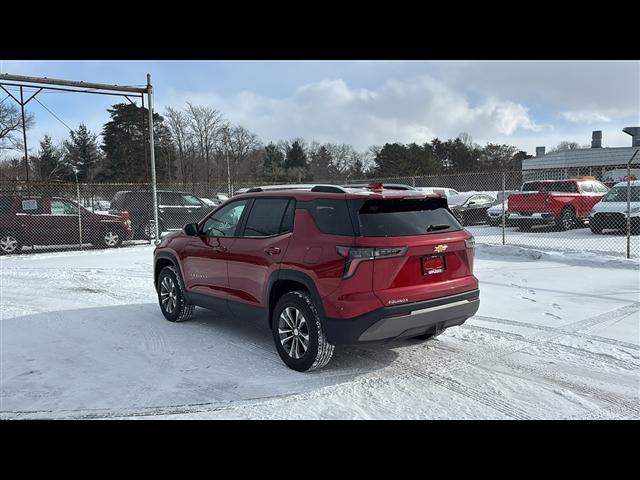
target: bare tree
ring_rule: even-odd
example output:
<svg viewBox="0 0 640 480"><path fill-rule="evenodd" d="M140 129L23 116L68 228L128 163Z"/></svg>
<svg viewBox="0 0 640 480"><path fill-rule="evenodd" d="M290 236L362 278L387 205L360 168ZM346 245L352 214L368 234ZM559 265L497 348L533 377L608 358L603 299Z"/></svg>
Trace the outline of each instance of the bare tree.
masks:
<svg viewBox="0 0 640 480"><path fill-rule="evenodd" d="M223 130L223 141L225 158L229 163L229 168L230 178L232 185L237 182L239 173L244 169L245 176L254 176L252 175L247 175L247 170L243 168L252 156L255 158L254 154L261 146L257 136L244 127L240 126L226 126Z"/></svg>
<svg viewBox="0 0 640 480"><path fill-rule="evenodd" d="M165 116L170 133L176 148L180 181L186 183L190 172L192 184L194 179L193 176L192 153L192 140L190 130L190 125L188 117L185 112L168 107L165 112Z"/></svg>
<svg viewBox="0 0 640 480"><path fill-rule="evenodd" d="M22 129L22 118L20 110L16 106L5 103L0 103L0 150L19 150L23 148L21 131ZM28 130L35 124L33 115L25 111L25 125Z"/></svg>
<svg viewBox="0 0 640 480"><path fill-rule="evenodd" d="M210 182L211 166L211 159L218 148L221 140L222 127L224 126L225 122L221 113L211 107L203 106L196 106L187 101L187 105L185 112L188 118L189 124L198 146L200 157L204 162L204 180L208 183ZM219 179L221 175L221 169L219 163L217 166L217 178Z"/></svg>

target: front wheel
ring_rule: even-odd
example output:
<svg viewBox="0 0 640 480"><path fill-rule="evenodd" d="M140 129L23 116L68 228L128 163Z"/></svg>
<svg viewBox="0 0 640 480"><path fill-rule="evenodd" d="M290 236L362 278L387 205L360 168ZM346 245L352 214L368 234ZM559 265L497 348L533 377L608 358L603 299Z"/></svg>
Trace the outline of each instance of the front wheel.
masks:
<svg viewBox="0 0 640 480"><path fill-rule="evenodd" d="M20 253L22 246L22 242L20 236L14 232L8 231L0 233L0 254L13 254Z"/></svg>
<svg viewBox="0 0 640 480"><path fill-rule="evenodd" d="M329 362L333 354L334 346L326 340L318 312L309 293L305 291L294 291L283 295L278 302L274 310L272 320L272 332L277 351L283 361L289 368L301 372L323 368Z"/></svg>
<svg viewBox="0 0 640 480"><path fill-rule="evenodd" d="M166 319L172 322L181 322L190 319L194 310L194 305L190 303L186 297L183 284L179 275L174 267L164 267L161 271L158 278L158 299L161 310Z"/></svg>

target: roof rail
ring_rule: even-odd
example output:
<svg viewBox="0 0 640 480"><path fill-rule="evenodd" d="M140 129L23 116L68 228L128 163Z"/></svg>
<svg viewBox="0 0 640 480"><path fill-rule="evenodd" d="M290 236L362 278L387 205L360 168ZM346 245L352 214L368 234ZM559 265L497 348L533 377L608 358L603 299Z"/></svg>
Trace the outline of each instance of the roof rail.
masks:
<svg viewBox="0 0 640 480"><path fill-rule="evenodd" d="M345 189L339 186L331 185L316 185L310 190L313 192L335 193L346 193Z"/></svg>

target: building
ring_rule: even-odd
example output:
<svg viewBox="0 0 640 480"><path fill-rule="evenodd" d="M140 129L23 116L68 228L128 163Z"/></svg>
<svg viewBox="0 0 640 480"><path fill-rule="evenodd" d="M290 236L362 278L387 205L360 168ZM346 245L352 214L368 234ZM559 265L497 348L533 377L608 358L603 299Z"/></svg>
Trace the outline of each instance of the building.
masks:
<svg viewBox="0 0 640 480"><path fill-rule="evenodd" d="M585 148L568 150L546 154L544 145L536 148L536 156L522 161L522 171L523 181L549 179L558 179L576 176L592 176L608 184L616 183L626 176L627 163L636 151L640 149L640 127L628 127L623 130L631 136L629 147L602 148L602 131L592 131L591 148ZM633 177L640 178L640 153L638 152L631 165Z"/></svg>

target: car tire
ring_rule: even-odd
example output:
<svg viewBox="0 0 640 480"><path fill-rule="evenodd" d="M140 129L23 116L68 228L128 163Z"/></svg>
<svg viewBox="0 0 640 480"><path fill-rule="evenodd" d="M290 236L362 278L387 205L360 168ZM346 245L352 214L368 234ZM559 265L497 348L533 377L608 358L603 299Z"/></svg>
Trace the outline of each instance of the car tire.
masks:
<svg viewBox="0 0 640 480"><path fill-rule="evenodd" d="M593 234L601 234L603 230L604 229L600 226L598 226L592 225L590 222L589 227L590 229Z"/></svg>
<svg viewBox="0 0 640 480"><path fill-rule="evenodd" d="M189 302L186 297L183 283L181 277L173 266L163 267L159 275L157 289L159 306L165 318L172 322L182 322L190 319L193 313L195 306Z"/></svg>
<svg viewBox="0 0 640 480"><path fill-rule="evenodd" d="M573 209L569 207L566 207L561 210L560 216L556 221L556 227L562 231L566 231L571 229L575 227L576 223L576 218Z"/></svg>
<svg viewBox="0 0 640 480"><path fill-rule="evenodd" d="M327 341L324 333L320 316L309 293L305 291L293 291L282 296L277 303L273 311L272 322L272 331L276 349L281 359L289 368L301 372L319 369L325 366L331 360L335 347Z"/></svg>
<svg viewBox="0 0 640 480"><path fill-rule="evenodd" d="M97 240L96 244L101 248L116 248L122 245L122 234L121 230L109 228L102 231L102 233Z"/></svg>
<svg viewBox="0 0 640 480"><path fill-rule="evenodd" d="M140 236L146 240L151 240L154 238L153 229L154 219L149 219L140 225ZM162 233L164 227L161 221L159 221L159 232Z"/></svg>
<svg viewBox="0 0 640 480"><path fill-rule="evenodd" d="M0 255L16 254L20 253L23 245L20 235L13 231L3 231L0 235Z"/></svg>

